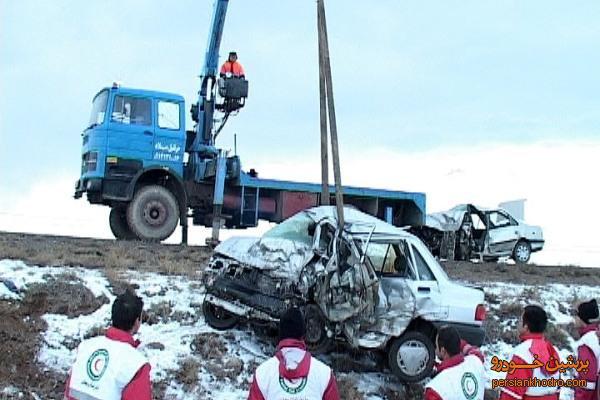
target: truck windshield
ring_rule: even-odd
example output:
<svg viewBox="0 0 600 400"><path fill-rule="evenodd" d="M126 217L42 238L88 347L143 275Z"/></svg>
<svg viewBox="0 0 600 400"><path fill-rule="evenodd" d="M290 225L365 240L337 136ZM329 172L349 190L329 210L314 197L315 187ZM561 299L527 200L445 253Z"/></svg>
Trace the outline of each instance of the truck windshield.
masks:
<svg viewBox="0 0 600 400"><path fill-rule="evenodd" d="M94 99L92 105L92 109L88 126L88 129L92 127L100 124L104 122L105 115L107 106L108 95L108 91L104 90L97 95Z"/></svg>

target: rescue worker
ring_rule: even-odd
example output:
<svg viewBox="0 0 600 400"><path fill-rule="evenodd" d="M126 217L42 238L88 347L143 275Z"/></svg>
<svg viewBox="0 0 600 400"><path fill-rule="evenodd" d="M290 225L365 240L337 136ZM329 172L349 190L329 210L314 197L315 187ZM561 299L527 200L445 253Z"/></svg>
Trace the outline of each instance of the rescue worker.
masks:
<svg viewBox="0 0 600 400"><path fill-rule="evenodd" d="M436 340L436 353L442 362L436 366L437 374L425 387L424 400L431 400L483 400L485 387L484 377L485 371L483 363L483 356L476 347L471 346L461 339L456 328L446 325L439 328Z"/></svg>
<svg viewBox="0 0 600 400"><path fill-rule="evenodd" d="M524 308L518 327L521 343L515 347L510 363L518 364L534 364L535 356L543 365L537 368L516 369L511 373L507 371L506 380L518 380L524 383L529 379L535 378L539 380L560 379L560 371L547 371L547 364L560 363L558 351L543 335L546 328L548 319L544 309L536 305L529 305ZM543 400L559 400L560 387L549 387L541 385L529 386L524 385L520 386L502 387L501 391L500 400L530 399Z"/></svg>
<svg viewBox="0 0 600 400"><path fill-rule="evenodd" d="M250 389L248 400L336 400L340 399L338 392L336 380L331 368L312 356L306 349L306 345L303 339L305 334L305 327L304 318L300 310L296 308L290 308L280 317L279 328L279 343L274 356L263 363L256 369Z"/></svg>
<svg viewBox="0 0 600 400"><path fill-rule="evenodd" d="M600 332L599 325L599 310L597 301L594 299L587 302L583 302L578 305L575 318L575 326L579 329L580 338L577 344L577 359L583 361L588 361L589 363L587 371L581 371L575 378L584 380L588 383L585 388L579 387L575 388L575 400L595 400L600 397L600 388L598 388L598 381L600 370L600 347L599 336Z"/></svg>
<svg viewBox="0 0 600 400"><path fill-rule="evenodd" d="M228 76L227 73L234 77L245 78L245 75L243 67L237 60L237 53L233 51L229 53L228 59L222 66L220 71L220 75L223 79Z"/></svg>
<svg viewBox="0 0 600 400"><path fill-rule="evenodd" d="M65 392L65 400L152 400L152 394L150 375L150 365L145 357L136 349L140 343L132 337L140 328L142 317L143 301L132 292L128 291L117 297L112 306L112 325L107 331L105 335L85 340L78 346L76 358L68 379Z"/></svg>

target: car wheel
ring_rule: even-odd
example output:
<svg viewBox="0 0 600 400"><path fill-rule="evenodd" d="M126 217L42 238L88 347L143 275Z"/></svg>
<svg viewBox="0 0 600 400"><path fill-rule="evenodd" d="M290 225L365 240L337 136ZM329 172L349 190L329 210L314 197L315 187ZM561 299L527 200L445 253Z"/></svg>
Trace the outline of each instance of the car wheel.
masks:
<svg viewBox="0 0 600 400"><path fill-rule="evenodd" d="M531 247L529 243L524 240L520 240L515 246L512 257L516 263L521 264L527 263L529 261L531 254Z"/></svg>
<svg viewBox="0 0 600 400"><path fill-rule="evenodd" d="M128 224L126 214L127 212L125 207L112 207L109 216L109 224L111 231L117 240L134 240L138 238L132 231Z"/></svg>
<svg viewBox="0 0 600 400"><path fill-rule="evenodd" d="M204 317L209 326L215 329L220 330L225 330L233 328L239 321L239 319L236 315L232 314L226 310L211 303L204 300L203 305L203 311Z"/></svg>
<svg viewBox="0 0 600 400"><path fill-rule="evenodd" d="M314 304L309 304L305 310L305 327L306 325L305 342L309 351L314 354L320 354L328 352L333 342L332 338L328 335L326 327L326 320L318 306Z"/></svg>
<svg viewBox="0 0 600 400"><path fill-rule="evenodd" d="M127 213L127 218L129 225L134 233L142 240L151 241L161 241L169 237L174 231L177 226L179 218L179 209L177 201L175 197L167 188L157 185L150 185L142 188L136 193L132 201L129 205Z"/></svg>
<svg viewBox="0 0 600 400"><path fill-rule="evenodd" d="M430 338L421 332L417 331L409 331L393 341L388 352L388 363L391 370L400 380L411 383L418 382L431 375L435 359L435 352L433 344Z"/></svg>

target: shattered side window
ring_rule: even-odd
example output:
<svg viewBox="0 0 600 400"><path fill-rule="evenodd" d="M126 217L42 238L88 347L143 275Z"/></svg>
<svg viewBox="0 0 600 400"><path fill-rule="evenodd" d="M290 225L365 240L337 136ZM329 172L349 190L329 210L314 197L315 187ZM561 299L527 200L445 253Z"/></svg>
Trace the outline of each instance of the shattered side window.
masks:
<svg viewBox="0 0 600 400"><path fill-rule="evenodd" d="M306 214L302 212L284 221L271 229L264 234L262 238L271 238L291 240L293 241L300 242L309 246L312 246L312 237L309 233L309 226L315 222Z"/></svg>
<svg viewBox="0 0 600 400"><path fill-rule="evenodd" d="M387 251L384 262L383 269L382 273L388 273L392 274L397 272L395 268L396 264L396 258L397 258L396 254L392 245L389 245Z"/></svg>
<svg viewBox="0 0 600 400"><path fill-rule="evenodd" d="M374 243L371 242L368 246L366 256L369 260L373 268L377 272L381 272L385 260L389 245L388 244Z"/></svg>

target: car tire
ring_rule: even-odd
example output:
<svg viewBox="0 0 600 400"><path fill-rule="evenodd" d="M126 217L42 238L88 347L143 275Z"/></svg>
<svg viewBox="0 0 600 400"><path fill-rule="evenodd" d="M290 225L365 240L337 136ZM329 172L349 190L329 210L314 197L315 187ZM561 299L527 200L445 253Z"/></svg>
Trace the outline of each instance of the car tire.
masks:
<svg viewBox="0 0 600 400"><path fill-rule="evenodd" d="M155 242L161 241L169 237L174 231L177 226L179 218L179 209L177 201L175 197L169 190L162 186L156 185L150 185L144 187L137 191L127 210L127 220L132 230L140 240Z"/></svg>
<svg viewBox="0 0 600 400"><path fill-rule="evenodd" d="M323 354L328 352L331 348L334 340L328 336L326 326L326 320L318 306L315 304L309 304L305 310L305 325L306 329L305 340L308 350L314 354Z"/></svg>
<svg viewBox="0 0 600 400"><path fill-rule="evenodd" d="M428 336L421 332L417 331L409 331L393 341L390 346L388 352L388 364L390 369L401 381L409 383L418 382L430 376L433 369L435 358L435 349L432 341Z"/></svg>
<svg viewBox="0 0 600 400"><path fill-rule="evenodd" d="M111 209L109 216L109 225L112 233L117 240L136 240L137 236L133 232L129 226L127 219L127 211L126 207L122 207L116 206Z"/></svg>
<svg viewBox="0 0 600 400"><path fill-rule="evenodd" d="M219 330L227 330L233 328L239 322L239 318L235 315L230 313L224 309L204 300L203 305L203 312L205 320L212 328Z"/></svg>
<svg viewBox="0 0 600 400"><path fill-rule="evenodd" d="M525 240L521 240L514 246L512 257L517 264L524 264L528 262L530 258L531 254L531 247L529 243Z"/></svg>

